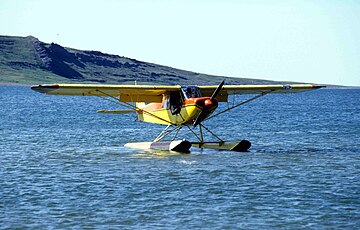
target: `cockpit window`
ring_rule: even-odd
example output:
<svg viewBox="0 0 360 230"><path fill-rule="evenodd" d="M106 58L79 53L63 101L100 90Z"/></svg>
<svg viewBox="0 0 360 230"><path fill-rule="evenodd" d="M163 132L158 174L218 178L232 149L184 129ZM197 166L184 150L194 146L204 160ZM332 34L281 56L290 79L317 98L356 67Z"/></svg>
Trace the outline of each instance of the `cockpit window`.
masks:
<svg viewBox="0 0 360 230"><path fill-rule="evenodd" d="M173 91L166 94L164 94L163 97L163 103L162 108L166 109L170 109L173 116L174 115L180 113L183 101L180 91Z"/></svg>
<svg viewBox="0 0 360 230"><path fill-rule="evenodd" d="M181 89L183 94L186 99L193 98L197 98L201 97L201 94L199 88L195 86L183 86Z"/></svg>

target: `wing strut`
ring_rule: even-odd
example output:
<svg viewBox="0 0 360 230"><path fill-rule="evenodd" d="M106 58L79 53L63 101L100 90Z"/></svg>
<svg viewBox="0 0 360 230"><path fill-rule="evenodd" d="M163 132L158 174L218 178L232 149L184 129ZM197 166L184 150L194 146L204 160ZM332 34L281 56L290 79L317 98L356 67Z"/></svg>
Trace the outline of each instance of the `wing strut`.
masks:
<svg viewBox="0 0 360 230"><path fill-rule="evenodd" d="M247 103L259 98L266 95L267 94L269 93L264 92L251 98L238 104L222 111L209 117L205 119L205 121L217 116L221 114L236 108Z"/></svg>
<svg viewBox="0 0 360 230"><path fill-rule="evenodd" d="M183 126L178 126L172 129L173 130L168 130L168 129L173 126L171 124L169 125L157 136L153 142L157 142L159 141L168 135L172 132L176 130L177 130L177 131L173 139L174 141L175 139L182 127Z"/></svg>

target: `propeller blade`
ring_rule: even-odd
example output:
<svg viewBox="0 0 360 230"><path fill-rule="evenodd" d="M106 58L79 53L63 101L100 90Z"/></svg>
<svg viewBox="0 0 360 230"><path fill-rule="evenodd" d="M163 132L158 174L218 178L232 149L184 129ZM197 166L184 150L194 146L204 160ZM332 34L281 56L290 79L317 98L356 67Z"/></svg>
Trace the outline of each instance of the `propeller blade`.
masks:
<svg viewBox="0 0 360 230"><path fill-rule="evenodd" d="M204 116L204 115L207 109L205 105L202 110L196 118L193 124L195 128L205 117ZM215 90L210 98L210 102L211 101L217 97L217 96L220 92L225 82L225 80L223 80L218 86Z"/></svg>
<svg viewBox="0 0 360 230"><path fill-rule="evenodd" d="M210 99L211 100L212 100L217 97L217 96L220 92L225 82L225 80L223 80L215 90L212 95Z"/></svg>

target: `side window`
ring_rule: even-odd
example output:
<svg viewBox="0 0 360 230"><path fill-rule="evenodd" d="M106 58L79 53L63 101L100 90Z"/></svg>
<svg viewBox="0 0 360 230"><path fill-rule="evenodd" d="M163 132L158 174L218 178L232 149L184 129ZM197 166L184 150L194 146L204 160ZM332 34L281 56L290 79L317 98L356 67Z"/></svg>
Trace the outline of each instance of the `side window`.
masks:
<svg viewBox="0 0 360 230"><path fill-rule="evenodd" d="M164 102L162 106L162 108L167 109L169 109L170 105L169 96L167 96L164 101Z"/></svg>
<svg viewBox="0 0 360 230"><path fill-rule="evenodd" d="M171 92L170 95L170 109L173 115L180 113L183 101L180 94L180 91L175 91L177 92Z"/></svg>

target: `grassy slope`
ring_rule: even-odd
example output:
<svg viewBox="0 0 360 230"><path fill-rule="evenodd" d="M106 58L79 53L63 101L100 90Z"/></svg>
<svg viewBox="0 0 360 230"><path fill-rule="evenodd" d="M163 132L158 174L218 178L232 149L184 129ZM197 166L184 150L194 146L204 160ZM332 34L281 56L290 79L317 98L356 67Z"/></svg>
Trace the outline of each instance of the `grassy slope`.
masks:
<svg viewBox="0 0 360 230"><path fill-rule="evenodd" d="M226 84L264 84L285 83L272 81L238 78L228 78L221 76L214 76L186 71L150 63L142 62L137 60L116 55L105 54L97 51L83 51L69 48L65 48L55 44L49 44L43 43L33 37L20 37L0 36L0 83L34 84L47 83L72 83L76 82L91 83L118 84L134 84L135 80L140 84L165 84L169 85L176 84L193 85L218 84L222 79L226 78Z"/></svg>
<svg viewBox="0 0 360 230"><path fill-rule="evenodd" d="M43 81L57 81L59 76L55 75L48 71L40 68L41 61L38 57L32 43L33 37L28 37L24 38L22 37L18 37L0 36L0 82L5 83L31 84Z"/></svg>

